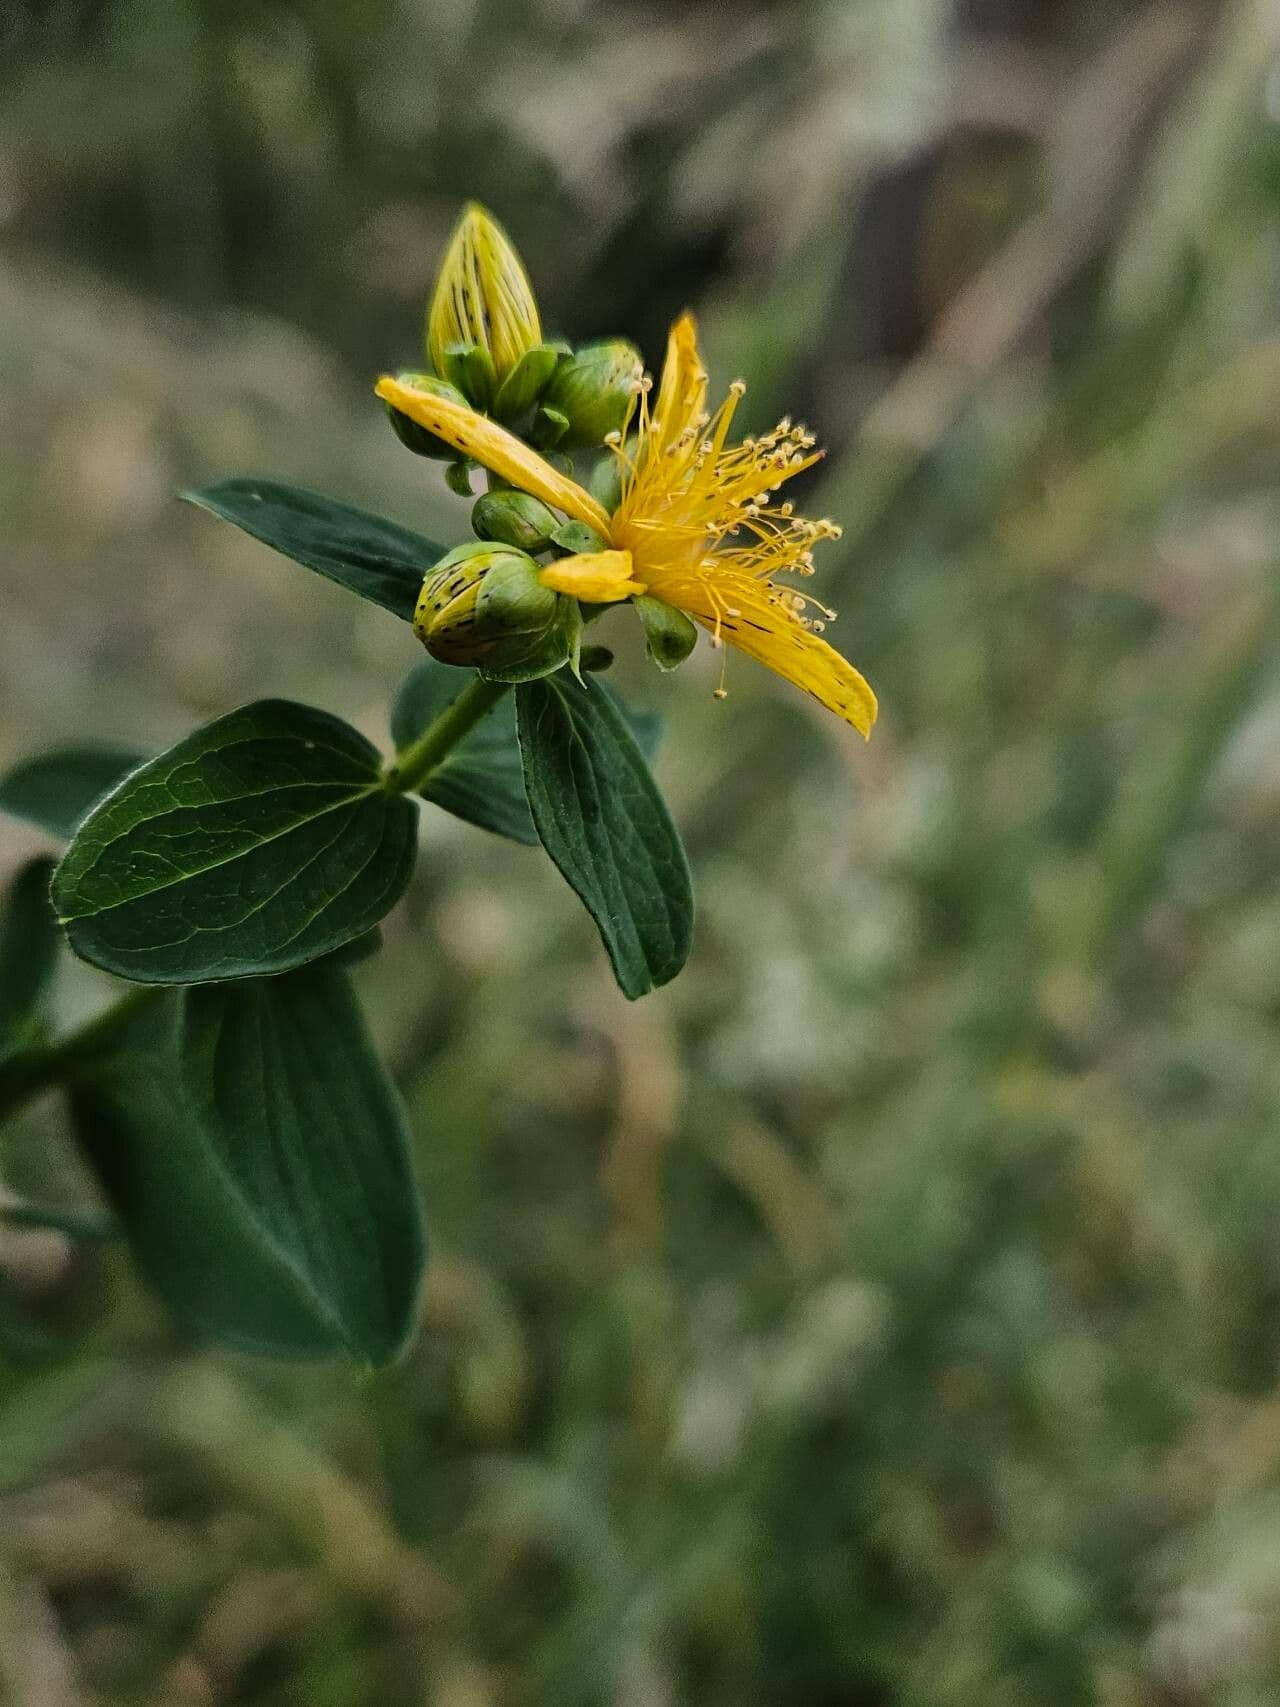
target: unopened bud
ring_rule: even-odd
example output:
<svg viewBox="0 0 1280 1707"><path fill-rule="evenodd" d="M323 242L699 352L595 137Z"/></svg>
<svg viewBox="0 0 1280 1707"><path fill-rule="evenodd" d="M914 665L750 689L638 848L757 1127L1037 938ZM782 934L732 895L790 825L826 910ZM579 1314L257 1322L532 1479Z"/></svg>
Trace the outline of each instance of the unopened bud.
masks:
<svg viewBox="0 0 1280 1707"><path fill-rule="evenodd" d="M586 346L560 362L543 396L544 407L560 412L569 422L563 443L573 446L600 444L612 432L624 430L644 368L636 346L620 338Z"/></svg>
<svg viewBox="0 0 1280 1707"><path fill-rule="evenodd" d="M420 425L402 412L387 404L387 413L396 435L407 448L419 455L444 460L456 460L457 450ZM440 378L419 372L402 372L397 377L404 384L464 405L467 400L458 389Z"/></svg>
<svg viewBox="0 0 1280 1707"><path fill-rule="evenodd" d="M559 524L557 516L545 503L529 494L513 490L490 492L478 498L472 511L472 526L479 539L507 544L527 553L536 554L546 550Z"/></svg>
<svg viewBox="0 0 1280 1707"><path fill-rule="evenodd" d="M415 614L414 629L433 656L449 664L474 666L484 675L498 680L523 681L551 673L571 658L580 639L581 619L576 602L541 585L538 563L524 553L502 545L478 543L451 552L427 575Z"/></svg>
<svg viewBox="0 0 1280 1707"><path fill-rule="evenodd" d="M463 211L442 264L427 316L427 350L438 374L446 375L445 355L451 347L478 346L490 355L499 385L528 351L541 344L541 329L535 296L516 249L491 214L474 202Z"/></svg>

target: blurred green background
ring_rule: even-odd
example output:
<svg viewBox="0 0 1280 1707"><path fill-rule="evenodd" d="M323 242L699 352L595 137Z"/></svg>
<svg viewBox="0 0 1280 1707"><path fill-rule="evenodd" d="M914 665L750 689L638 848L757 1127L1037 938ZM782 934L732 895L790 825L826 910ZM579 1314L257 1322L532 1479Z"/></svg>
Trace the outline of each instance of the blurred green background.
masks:
<svg viewBox="0 0 1280 1707"><path fill-rule="evenodd" d="M841 610L831 635L880 690L883 719L870 746L742 659L719 706L710 654L659 681L615 618L623 685L668 718L660 773L693 854L701 912L694 960L675 985L632 1008L616 993L588 920L542 858L433 813L415 885L360 979L378 1037L411 1106L435 1250L420 1339L392 1373L274 1366L183 1342L118 1253L8 1229L0 1375L0 1700L24 1707L434 1703L442 1707L1022 1707L1261 1707L1280 1700L1280 324L1280 16L1271 0L761 0L756 4L558 0L8 0L0 17L0 765L80 732L159 745L244 700L279 694L326 705L385 742L387 702L416 653L406 628L173 500L179 486L243 472L291 478L460 540L467 510L389 434L371 378L416 358L424 296L461 201L488 202L523 248L551 331L633 334L655 361L671 313L697 307L717 380L744 375L756 426L790 410L833 448L805 500L846 523L817 590ZM57 1104L32 1110L4 1134L5 1188L83 1195ZM87 972L66 982L68 1020L103 996ZM3 873L41 844L2 824Z"/></svg>

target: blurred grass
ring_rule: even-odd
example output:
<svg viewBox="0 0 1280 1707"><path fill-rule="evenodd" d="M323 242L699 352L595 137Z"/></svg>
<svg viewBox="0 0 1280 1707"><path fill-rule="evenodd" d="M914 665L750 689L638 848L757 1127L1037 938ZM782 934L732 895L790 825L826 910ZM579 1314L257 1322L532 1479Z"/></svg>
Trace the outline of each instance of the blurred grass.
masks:
<svg viewBox="0 0 1280 1707"><path fill-rule="evenodd" d="M844 646L881 692L885 717L868 750L742 663L720 708L708 659L657 683L614 618L626 683L669 715L662 774L696 860L701 912L695 961L669 992L628 1008L546 862L436 815L414 889L361 982L413 1114L436 1251L419 1344L391 1374L267 1367L180 1343L120 1258L15 1227L0 1231L2 1269L41 1329L0 1370L0 1696L24 1707L90 1703L734 1704L804 1707L1262 1707L1280 1697L1277 1335L1280 1271L1278 481L1276 20L1265 5L991 7L1023 35L954 30L948 7L797 0L741 10L593 7L583 0L275 7L99 1L15 29L0 83L0 493L4 760L79 730L158 742L262 692L314 698L385 738L385 706L414 649L399 626L169 500L179 485L242 470L291 477L459 536L466 519L433 472L399 452L367 395L371 369L413 353L422 296L458 199L487 197L521 241L556 325L654 338L686 298L700 308L718 374L744 371L761 414L799 399L836 450L811 498L848 524L826 567ZM82 1193L53 1107L6 1132L6 1184ZM97 988L77 974L64 992L71 1013ZM6 867L36 844L5 826Z"/></svg>

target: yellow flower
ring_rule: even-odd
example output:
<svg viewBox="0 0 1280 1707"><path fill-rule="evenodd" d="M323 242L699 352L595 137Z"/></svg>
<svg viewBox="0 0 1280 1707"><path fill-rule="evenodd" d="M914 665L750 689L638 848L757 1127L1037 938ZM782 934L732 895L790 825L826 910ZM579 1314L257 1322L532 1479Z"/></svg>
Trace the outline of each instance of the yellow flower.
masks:
<svg viewBox="0 0 1280 1707"><path fill-rule="evenodd" d="M776 488L818 460L811 435L785 420L769 434L730 445L727 438L743 386L736 381L724 403L709 418L704 410L707 382L692 315L684 314L672 328L656 400L650 408L647 381L641 383L632 414L633 438L618 434L613 449L621 462L621 498L612 516L578 483L557 471L514 435L465 406L384 376L377 385L378 396L508 482L595 530L607 544L605 550L568 557L541 569L542 584L590 603L614 602L644 593L677 607L709 630L716 645L726 641L805 690L867 736L876 718L877 699L860 673L820 637L822 619L833 615L777 577L811 575L813 544L840 534L834 523L801 519L788 502L776 503Z"/></svg>
<svg viewBox="0 0 1280 1707"><path fill-rule="evenodd" d="M477 202L465 207L447 250L428 312L426 345L437 374L446 375L445 354L451 346L479 346L490 353L500 383L525 353L541 343L541 326L534 293L516 249L495 219Z"/></svg>

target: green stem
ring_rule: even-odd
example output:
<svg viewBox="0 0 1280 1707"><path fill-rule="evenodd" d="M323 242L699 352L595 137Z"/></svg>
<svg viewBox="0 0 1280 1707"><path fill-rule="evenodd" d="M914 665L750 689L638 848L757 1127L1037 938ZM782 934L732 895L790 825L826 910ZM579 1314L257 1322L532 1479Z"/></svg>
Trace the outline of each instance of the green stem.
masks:
<svg viewBox="0 0 1280 1707"><path fill-rule="evenodd" d="M0 1119L69 1076L74 1063L114 1036L133 1017L164 994L164 987L147 985L133 988L108 1008L49 1046L22 1054L0 1068Z"/></svg>
<svg viewBox="0 0 1280 1707"><path fill-rule="evenodd" d="M489 681L477 676L452 703L437 717L418 738L402 751L383 773L384 787L399 794L414 791L481 719L510 689L510 684Z"/></svg>

